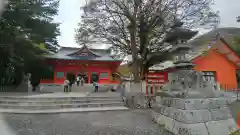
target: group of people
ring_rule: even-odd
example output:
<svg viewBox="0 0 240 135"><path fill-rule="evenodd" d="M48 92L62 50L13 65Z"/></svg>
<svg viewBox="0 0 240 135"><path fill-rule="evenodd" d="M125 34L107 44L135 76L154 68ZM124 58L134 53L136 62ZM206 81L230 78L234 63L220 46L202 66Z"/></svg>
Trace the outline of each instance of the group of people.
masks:
<svg viewBox="0 0 240 135"><path fill-rule="evenodd" d="M71 89L73 82L71 82L66 78L64 81L64 92L71 92ZM78 87L81 82L81 86L83 86L84 82L84 81L83 77L78 76L76 79L77 85Z"/></svg>
<svg viewBox="0 0 240 135"><path fill-rule="evenodd" d="M71 82L66 78L64 81L64 92L71 92L71 88L73 83ZM80 83L82 87L84 84L84 78L80 76L79 75L76 79L77 86L79 86ZM98 92L99 84L95 81L94 80L93 85L95 89L95 90L93 91Z"/></svg>

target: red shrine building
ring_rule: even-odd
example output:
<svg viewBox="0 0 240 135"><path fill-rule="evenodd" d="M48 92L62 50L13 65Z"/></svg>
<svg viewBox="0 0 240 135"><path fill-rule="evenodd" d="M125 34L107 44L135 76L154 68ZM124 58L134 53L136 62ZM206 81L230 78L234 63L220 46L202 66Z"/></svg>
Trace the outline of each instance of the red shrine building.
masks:
<svg viewBox="0 0 240 135"><path fill-rule="evenodd" d="M194 70L203 72L204 76L203 75L204 80L209 81L214 81L218 82L221 88L225 90L233 90L238 89L239 91L240 85L240 57L228 43L222 37L218 37L218 38L215 43L211 45L211 46L207 51L200 54L191 59L192 63L195 64L194 69ZM163 70L160 66L156 65L154 66L152 70L150 70L146 77L147 85L148 86L152 86L150 88L154 90L156 89L155 86L164 84L164 83L168 82L168 74L169 72L173 72L176 70L170 66L168 67ZM147 92L145 93L149 93L149 88L147 87Z"/></svg>
<svg viewBox="0 0 240 135"><path fill-rule="evenodd" d="M101 84L106 84L119 83L118 81L114 80L112 80L112 73L116 72L116 71L119 66L121 62L121 60L117 60L111 57L110 54L110 50L108 49L91 49L86 46L81 47L83 48L77 48L63 47L55 54L46 56L46 63L51 66L54 72L53 79L43 79L42 78L41 83L43 83L62 84L64 81L68 73L72 73L76 76L80 75L84 75L85 83L92 83L93 81L94 76L98 78L97 81Z"/></svg>
<svg viewBox="0 0 240 135"><path fill-rule="evenodd" d="M238 54L235 51L222 37L218 37L218 39L215 44L212 45L210 49L206 52L194 58L192 61L196 65L194 69L198 71L201 71L206 74L204 76L208 81L213 80L217 81L223 89L228 90L230 90L240 88L240 62L240 58Z"/></svg>

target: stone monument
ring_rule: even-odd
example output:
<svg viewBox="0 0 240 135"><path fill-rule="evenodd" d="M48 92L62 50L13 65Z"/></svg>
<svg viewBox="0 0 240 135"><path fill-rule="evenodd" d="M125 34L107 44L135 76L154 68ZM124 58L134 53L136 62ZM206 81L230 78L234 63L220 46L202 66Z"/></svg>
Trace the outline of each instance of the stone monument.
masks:
<svg viewBox="0 0 240 135"><path fill-rule="evenodd" d="M228 135L237 130L238 127L232 116L228 106L233 100L225 96L224 91L218 89L215 81L210 82L203 79L203 74L199 72L193 70L193 64L187 60L184 54L189 47L183 47L179 46L177 47L173 48L169 51L176 51L175 55L176 59L174 63L174 67L175 71L169 74L169 80L168 84L163 87L163 91L157 93L156 103L153 104L153 117L154 121L163 126L167 130L171 132L176 135Z"/></svg>

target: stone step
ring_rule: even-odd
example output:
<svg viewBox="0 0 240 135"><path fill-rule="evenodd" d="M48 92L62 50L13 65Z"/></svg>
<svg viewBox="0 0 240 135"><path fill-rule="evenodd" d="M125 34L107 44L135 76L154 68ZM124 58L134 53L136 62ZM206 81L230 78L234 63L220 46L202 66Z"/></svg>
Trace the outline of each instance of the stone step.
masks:
<svg viewBox="0 0 240 135"><path fill-rule="evenodd" d="M40 110L55 109L72 108L83 108L100 107L119 107L124 106L123 102L107 102L103 103L86 103L70 104L49 104L45 105L37 104L21 104L23 103L15 104L0 104L0 108L3 109L18 109L35 110Z"/></svg>
<svg viewBox="0 0 240 135"><path fill-rule="evenodd" d="M25 100L9 99L5 99L7 100L0 100L0 104L15 104L22 103L37 104L35 103L42 104L51 104L49 103L61 104L65 103L69 104L84 103L92 103L107 102L120 102L123 100L121 99L85 99L71 100L67 99L57 100L52 99L52 100Z"/></svg>
<svg viewBox="0 0 240 135"><path fill-rule="evenodd" d="M15 97L0 97L0 101L18 100L21 101L19 100L24 101L30 101L28 102L35 101L52 101L61 100L59 101L64 100L114 100L119 99L120 101L121 97L23 97L17 96Z"/></svg>
<svg viewBox="0 0 240 135"><path fill-rule="evenodd" d="M0 107L0 112L3 113L12 113L29 114L39 114L44 113L42 114L51 113L63 113L80 112L94 112L99 111L97 112L102 111L123 111L128 110L128 108L123 106L119 106L121 107L99 107L83 108L71 108L57 109L41 110L34 110L18 109L1 109Z"/></svg>

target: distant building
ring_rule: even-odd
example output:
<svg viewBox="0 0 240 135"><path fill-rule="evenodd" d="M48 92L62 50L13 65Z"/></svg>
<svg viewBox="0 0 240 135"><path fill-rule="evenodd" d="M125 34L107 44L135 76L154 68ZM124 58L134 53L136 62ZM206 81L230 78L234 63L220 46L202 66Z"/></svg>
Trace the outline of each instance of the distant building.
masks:
<svg viewBox="0 0 240 135"><path fill-rule="evenodd" d="M240 58L238 55L230 45L223 38L219 36L216 41L212 43L210 48L206 50L202 50L201 49L202 53L198 52L199 53L192 54L187 58L195 65L194 69L198 71L202 71L204 74L204 79L207 81L214 81L218 82L223 89L228 90L240 88ZM174 65L173 63L169 62L167 63L163 63L159 65L155 65L149 68L151 70L155 70L159 72L163 72L165 73L172 72L171 69ZM162 78L162 82L166 83L167 81Z"/></svg>
<svg viewBox="0 0 240 135"><path fill-rule="evenodd" d="M204 78L208 81L215 80L220 83L221 87L227 90L239 88L240 84L239 80L240 71L239 73L240 65L240 58L235 51L231 47L222 37L218 37L217 41L213 44L209 50L191 60L195 65L196 63L195 70L199 71L203 71L205 74Z"/></svg>
<svg viewBox="0 0 240 135"><path fill-rule="evenodd" d="M62 84L68 73L72 73L76 76L80 75L84 77L86 83L91 83L95 80L94 79L100 83L100 84L119 83L113 80L112 79L112 73L116 72L116 70L119 66L121 62L121 60L117 60L111 57L110 54L110 50L106 49L91 49L86 46L81 47L83 48L77 48L63 47L55 54L46 56L46 63L51 66L52 66L54 71L54 75L53 79L43 79L42 78L41 83L49 83Z"/></svg>

